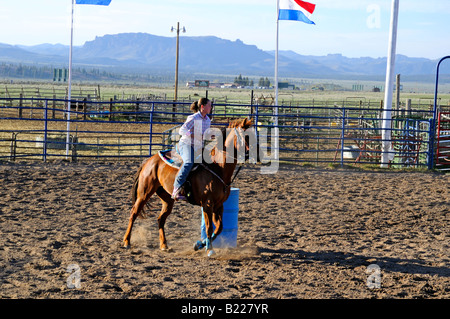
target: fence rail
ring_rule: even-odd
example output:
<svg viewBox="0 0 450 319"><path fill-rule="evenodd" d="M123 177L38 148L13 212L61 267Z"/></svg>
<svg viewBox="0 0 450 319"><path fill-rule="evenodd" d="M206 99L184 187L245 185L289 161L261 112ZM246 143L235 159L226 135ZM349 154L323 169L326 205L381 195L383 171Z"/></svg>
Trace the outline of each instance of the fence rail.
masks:
<svg viewBox="0 0 450 319"><path fill-rule="evenodd" d="M169 101L99 101L75 100L71 101L70 122L67 121L67 99L48 99L0 98L0 160L14 160L23 159L46 160L66 157L66 138L69 130L69 155L72 160L122 160L132 158L145 158L160 150L172 147L177 140L177 130L189 113L190 103L176 103ZM278 106L279 161L317 165L329 163L343 164L381 164L381 110L379 106L365 108L362 104L349 106L334 104L330 106L312 106L286 105ZM392 167L427 167L430 159L430 134L434 134L432 123L433 112L426 110L395 111L391 123L391 159L388 164ZM275 135L274 124L274 106L227 104L214 103L212 118L213 127L225 126L230 118L249 116L254 118L256 131L260 142L272 153L274 145L272 141Z"/></svg>

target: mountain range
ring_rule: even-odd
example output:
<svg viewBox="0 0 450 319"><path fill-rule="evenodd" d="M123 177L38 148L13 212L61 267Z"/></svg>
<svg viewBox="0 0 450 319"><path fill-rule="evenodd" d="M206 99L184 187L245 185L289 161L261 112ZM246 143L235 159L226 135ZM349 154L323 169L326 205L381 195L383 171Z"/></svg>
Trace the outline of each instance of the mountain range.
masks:
<svg viewBox="0 0 450 319"><path fill-rule="evenodd" d="M73 48L73 65L80 67L107 68L116 72L145 73L169 71L173 73L175 62L176 41L174 37L165 37L142 33L124 33L102 36ZM248 76L270 76L274 71L274 51L264 51L253 45L248 45L239 40L233 41L211 36L192 37L180 36L179 73L190 73L227 74L231 75L242 74ZM351 58L336 54L329 54L325 56L302 55L292 51L279 51L279 77L345 79L372 79L383 80L386 72L386 57L375 58L369 57ZM31 46L0 44L0 62L45 65L56 67L67 67L69 51L69 47L61 44L44 44ZM402 55L396 55L396 72L409 79L433 80L436 69L437 60L409 57ZM450 74L450 64L442 63L441 74ZM446 81L450 81L450 76L445 76Z"/></svg>

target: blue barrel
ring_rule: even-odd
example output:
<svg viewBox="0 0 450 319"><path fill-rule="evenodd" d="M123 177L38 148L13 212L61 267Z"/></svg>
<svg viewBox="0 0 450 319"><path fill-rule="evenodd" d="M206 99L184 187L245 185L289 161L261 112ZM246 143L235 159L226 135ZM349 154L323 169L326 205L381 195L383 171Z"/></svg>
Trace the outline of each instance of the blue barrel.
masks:
<svg viewBox="0 0 450 319"><path fill-rule="evenodd" d="M223 223L223 228L221 234L214 240L213 245L214 248L232 248L237 246L238 219L239 205L239 188L231 188L229 198L224 202L223 206L224 208L222 221ZM203 211L202 209L201 236L202 242L206 237L206 230ZM213 229L215 229L214 224L213 225Z"/></svg>

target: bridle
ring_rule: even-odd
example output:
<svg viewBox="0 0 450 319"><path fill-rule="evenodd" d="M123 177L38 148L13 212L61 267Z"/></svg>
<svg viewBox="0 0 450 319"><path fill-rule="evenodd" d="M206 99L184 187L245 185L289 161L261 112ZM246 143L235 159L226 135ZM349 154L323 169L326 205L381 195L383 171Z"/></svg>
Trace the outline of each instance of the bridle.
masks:
<svg viewBox="0 0 450 319"><path fill-rule="evenodd" d="M235 134L237 138L238 143L242 146L245 146L245 140L242 135L243 130L240 128L239 132L236 127L235 129L234 127Z"/></svg>
<svg viewBox="0 0 450 319"><path fill-rule="evenodd" d="M219 179L224 185L227 188L231 187L231 185L235 179L242 168L243 164L240 164L234 176L229 184L226 184L222 178L217 174L205 165L201 163L201 165ZM237 128L234 128L235 133L237 141L238 142L240 146L246 147L246 152L247 152L248 146L246 143L245 139L242 134L243 134L243 131L240 127L239 132ZM227 153L229 152L226 152L226 156L228 159L229 155L234 160L238 161L238 160L234 155L232 156ZM245 154L247 157L247 153Z"/></svg>

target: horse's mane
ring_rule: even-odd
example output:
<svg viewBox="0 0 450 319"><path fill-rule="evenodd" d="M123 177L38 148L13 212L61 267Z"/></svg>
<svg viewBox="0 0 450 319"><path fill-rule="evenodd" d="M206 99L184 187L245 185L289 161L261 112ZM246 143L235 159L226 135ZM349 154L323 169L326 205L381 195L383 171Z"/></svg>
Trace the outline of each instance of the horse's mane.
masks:
<svg viewBox="0 0 450 319"><path fill-rule="evenodd" d="M241 127L245 130L249 128L249 127L253 125L253 120L249 118L244 118L242 119L236 119L230 122L229 124L229 128L240 127Z"/></svg>
<svg viewBox="0 0 450 319"><path fill-rule="evenodd" d="M230 121L228 127L224 127L220 128L220 129L222 136L222 140L224 144L227 137L227 133L229 133L229 129L227 132L227 129L232 128L242 127L245 129L246 129L252 125L252 124L251 120L247 120L246 118L242 119L235 119ZM211 149L210 155L214 155L214 154L216 147L216 146Z"/></svg>
<svg viewBox="0 0 450 319"><path fill-rule="evenodd" d="M234 128L239 126L244 120L245 119L237 119L230 121L228 127L229 128Z"/></svg>
<svg viewBox="0 0 450 319"><path fill-rule="evenodd" d="M236 119L229 122L228 127L221 127L220 130L222 134L222 140L224 143L227 137L227 133L229 133L230 132L226 129L240 127L242 126L245 119Z"/></svg>

